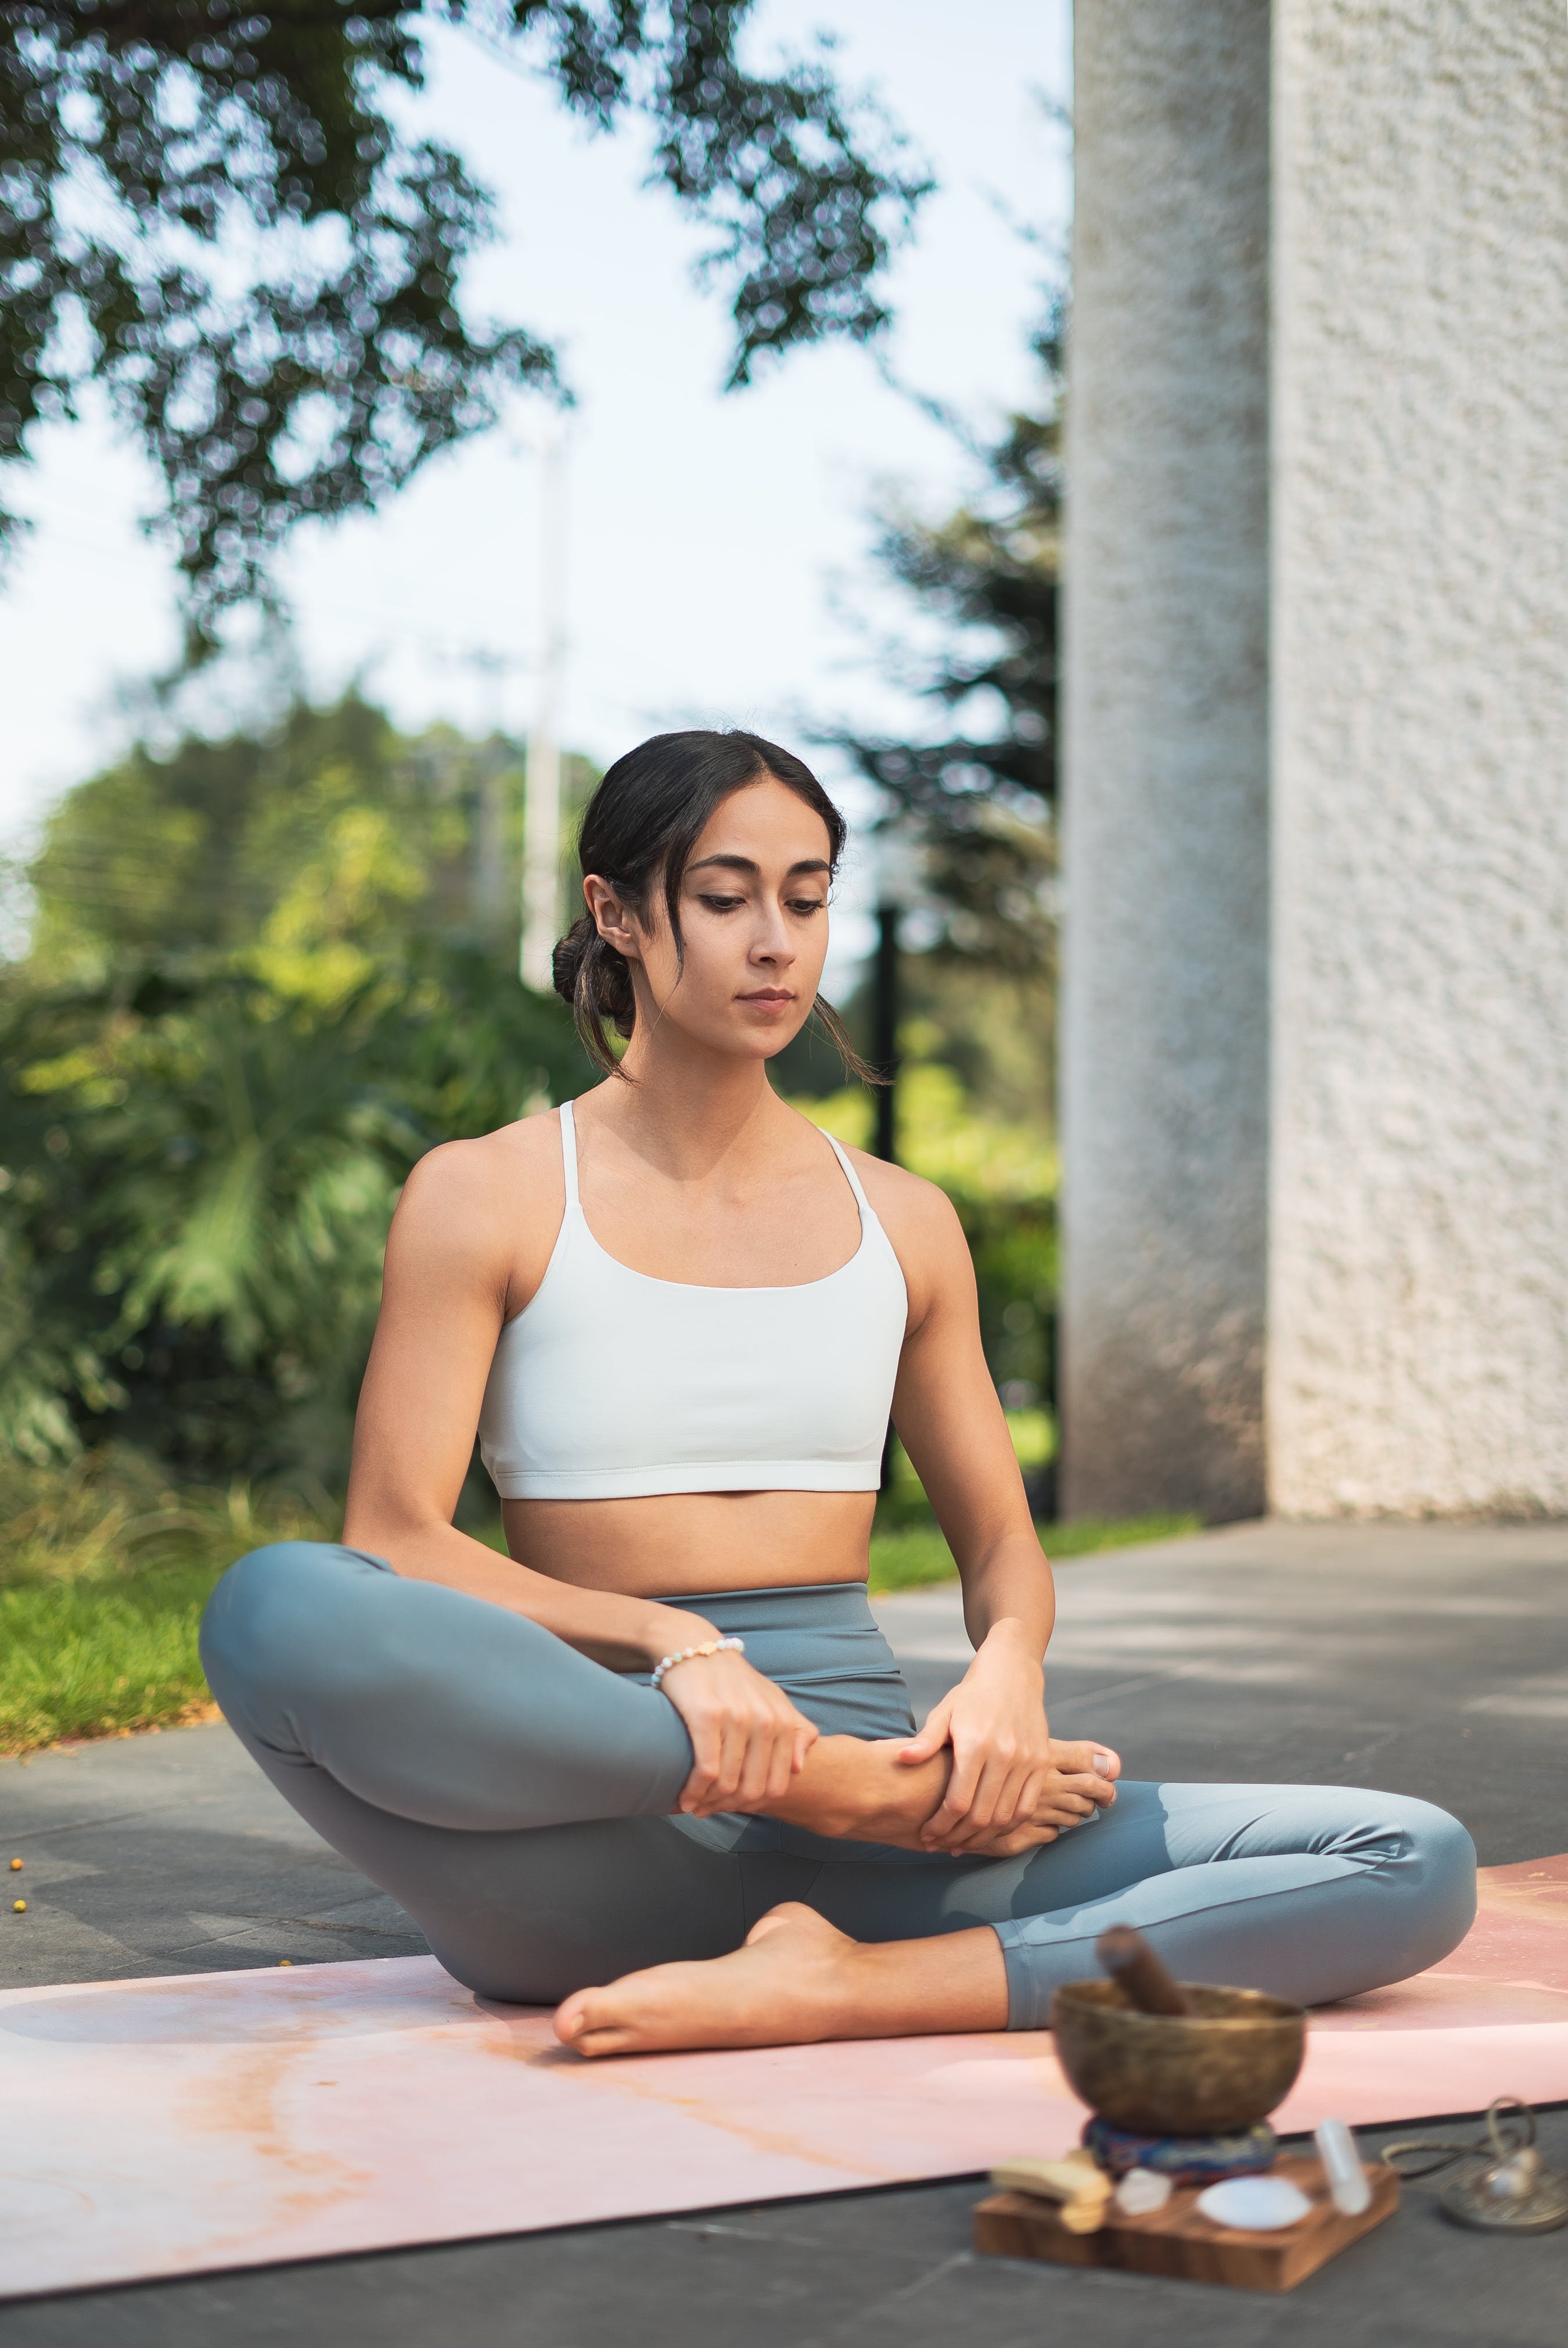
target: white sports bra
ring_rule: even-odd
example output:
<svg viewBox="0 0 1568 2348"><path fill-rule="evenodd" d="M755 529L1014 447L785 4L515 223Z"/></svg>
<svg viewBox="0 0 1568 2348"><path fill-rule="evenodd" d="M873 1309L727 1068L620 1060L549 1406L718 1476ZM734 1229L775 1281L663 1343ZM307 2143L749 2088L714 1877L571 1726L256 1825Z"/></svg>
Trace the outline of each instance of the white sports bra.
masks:
<svg viewBox="0 0 1568 2348"><path fill-rule="evenodd" d="M559 1107L567 1206L544 1279L528 1304L501 1329L478 1420L481 1457L501 1498L586 1498L752 1489L875 1491L907 1315L907 1290L897 1255L841 1146L828 1135L859 1208L862 1238L854 1257L826 1278L788 1287L709 1287L660 1280L620 1264L594 1240L579 1203L572 1105Z"/></svg>

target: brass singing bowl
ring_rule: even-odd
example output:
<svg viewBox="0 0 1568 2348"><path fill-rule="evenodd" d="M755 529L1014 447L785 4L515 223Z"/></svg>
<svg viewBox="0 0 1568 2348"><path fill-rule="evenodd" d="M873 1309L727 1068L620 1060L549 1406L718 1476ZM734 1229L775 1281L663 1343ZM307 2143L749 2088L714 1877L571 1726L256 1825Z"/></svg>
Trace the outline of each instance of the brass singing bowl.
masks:
<svg viewBox="0 0 1568 2348"><path fill-rule="evenodd" d="M1050 2016L1058 2060L1072 2088L1093 2111L1117 2127L1152 2136L1214 2136L1246 2129L1268 2116L1288 2094L1304 2061L1307 2016L1302 2007L1258 1991L1184 1983L1194 2012L1183 2015L1150 2014L1133 2007L1115 1981L1095 1980L1064 1984L1054 1993Z"/></svg>

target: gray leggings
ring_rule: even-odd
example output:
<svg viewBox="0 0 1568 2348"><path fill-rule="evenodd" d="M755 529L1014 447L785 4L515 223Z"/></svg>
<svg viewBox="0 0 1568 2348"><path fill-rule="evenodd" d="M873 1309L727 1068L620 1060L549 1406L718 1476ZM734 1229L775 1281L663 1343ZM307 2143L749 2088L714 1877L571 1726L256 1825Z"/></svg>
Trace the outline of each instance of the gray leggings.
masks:
<svg viewBox="0 0 1568 2348"><path fill-rule="evenodd" d="M287 1542L252 1552L216 1589L202 1626L201 1659L227 1719L274 1785L321 1835L415 1918L445 1967L474 1991L515 2003L545 2003L658 1962L723 1955L777 1901L801 1900L857 1940L886 1941L992 1926L1005 1953L1011 2027L1043 2027L1055 1986L1096 1972L1094 1937L1113 1921L1138 1925L1180 1977L1254 1985L1313 2003L1408 1977L1450 1952L1474 1916L1474 1851L1465 1829L1442 1810L1406 1797L1334 1787L1122 1784L1114 1807L1053 1843L1012 1859L968 1859L825 1838L761 1817L671 1817L693 1758L681 1715L641 1675L608 1671L524 1617L438 1585L397 1576L379 1560L341 1547ZM692 1601L825 1731L881 1739L911 1733L905 1684L859 1584L709 1594Z"/></svg>

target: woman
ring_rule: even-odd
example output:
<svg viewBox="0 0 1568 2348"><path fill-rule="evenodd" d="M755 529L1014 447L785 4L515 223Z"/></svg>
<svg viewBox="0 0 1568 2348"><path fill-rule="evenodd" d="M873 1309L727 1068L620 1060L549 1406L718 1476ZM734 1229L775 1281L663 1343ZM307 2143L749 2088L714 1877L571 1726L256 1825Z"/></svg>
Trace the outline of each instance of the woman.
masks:
<svg viewBox="0 0 1568 2348"><path fill-rule="evenodd" d="M1053 1592L981 1350L968 1249L947 1199L906 1171L840 1148L772 1092L765 1066L816 1010L844 1040L817 992L844 823L809 769L786 751L744 733L660 736L610 767L582 825L585 911L556 953L556 978L606 1079L576 1104L430 1153L409 1178L388 1241L384 1303L360 1404L343 1545L280 1544L241 1560L217 1589L203 1630L211 1687L253 1756L307 1821L416 1918L444 1964L474 1990L506 2000L558 2003L557 2034L581 2054L1043 2025L1054 1986L1093 1971L1093 1939L1112 1921L1140 1925L1175 1972L1323 2001L1409 1975L1452 1949L1473 1915L1473 1849L1455 1820L1418 1800L1335 1787L1127 1785L1109 1747L1050 1738L1042 1701ZM958 1560L975 1661L920 1730L866 1597L867 1547L889 1409ZM503 1504L507 1560L452 1524L476 1430Z"/></svg>

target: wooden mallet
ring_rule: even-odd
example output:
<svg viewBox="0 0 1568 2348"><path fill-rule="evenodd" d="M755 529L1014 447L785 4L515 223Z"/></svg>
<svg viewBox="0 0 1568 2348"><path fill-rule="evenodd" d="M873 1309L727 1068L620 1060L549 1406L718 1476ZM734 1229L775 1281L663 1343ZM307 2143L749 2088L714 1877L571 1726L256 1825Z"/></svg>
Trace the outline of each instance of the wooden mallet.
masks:
<svg viewBox="0 0 1568 2348"><path fill-rule="evenodd" d="M1133 1927L1119 1925L1106 1929L1096 1941L1096 1953L1104 1971L1119 1986L1136 2008L1149 2014L1184 2015L1193 2012L1192 2003L1154 1951Z"/></svg>

